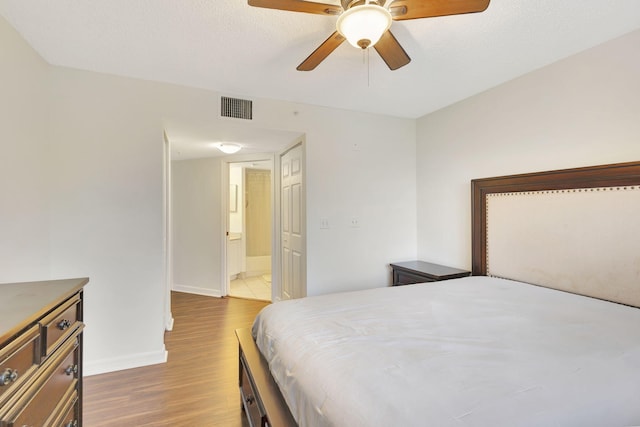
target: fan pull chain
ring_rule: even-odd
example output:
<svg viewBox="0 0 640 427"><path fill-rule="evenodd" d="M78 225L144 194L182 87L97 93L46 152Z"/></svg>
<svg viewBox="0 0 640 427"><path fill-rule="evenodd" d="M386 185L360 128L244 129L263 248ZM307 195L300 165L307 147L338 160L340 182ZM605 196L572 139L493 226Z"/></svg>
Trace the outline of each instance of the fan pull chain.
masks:
<svg viewBox="0 0 640 427"><path fill-rule="evenodd" d="M366 49L367 54L366 52L367 71L367 86L370 87L370 49Z"/></svg>
<svg viewBox="0 0 640 427"><path fill-rule="evenodd" d="M367 49L362 49L362 54L363 64L366 65L367 73L367 87L370 87L370 48L365 48Z"/></svg>

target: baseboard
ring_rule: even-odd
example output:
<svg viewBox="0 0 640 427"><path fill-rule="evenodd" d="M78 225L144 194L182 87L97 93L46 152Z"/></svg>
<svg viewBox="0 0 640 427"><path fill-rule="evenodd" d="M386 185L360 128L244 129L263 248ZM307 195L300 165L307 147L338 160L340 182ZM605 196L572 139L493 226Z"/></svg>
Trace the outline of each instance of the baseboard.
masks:
<svg viewBox="0 0 640 427"><path fill-rule="evenodd" d="M141 353L128 356L117 357L108 359L104 359L96 361L86 361L83 365L83 376L88 376L111 372L134 368L145 366L166 363L168 354L163 345L163 350L156 352Z"/></svg>
<svg viewBox="0 0 640 427"><path fill-rule="evenodd" d="M175 284L174 282L172 290L174 291L195 294L199 295L216 297L221 298L222 296L220 290L216 289L216 290L208 288L197 287L185 285Z"/></svg>

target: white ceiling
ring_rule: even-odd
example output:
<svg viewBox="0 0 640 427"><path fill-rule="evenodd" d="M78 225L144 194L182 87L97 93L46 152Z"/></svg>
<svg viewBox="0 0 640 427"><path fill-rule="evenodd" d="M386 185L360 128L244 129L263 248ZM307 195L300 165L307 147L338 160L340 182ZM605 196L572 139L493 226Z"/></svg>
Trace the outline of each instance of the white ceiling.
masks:
<svg viewBox="0 0 640 427"><path fill-rule="evenodd" d="M312 72L299 72L294 68L335 30L335 17L249 7L245 0L0 0L0 12L47 61L56 65L208 89L240 97L269 98L412 118L419 117L560 59L640 28L640 0L493 0L484 13L394 22L391 30L412 59L411 64L391 72L373 50L367 65L361 52L345 42ZM281 143L292 135L271 135ZM340 4L338 0L327 0L326 3Z"/></svg>
<svg viewBox="0 0 640 427"><path fill-rule="evenodd" d="M191 122L173 122L167 123L165 131L171 144L171 154L172 160L182 160L207 157L218 157L227 156L214 147L216 143L224 142L238 144L243 148L237 155L279 152L299 139L300 133L259 128L251 126L241 126L223 121Z"/></svg>

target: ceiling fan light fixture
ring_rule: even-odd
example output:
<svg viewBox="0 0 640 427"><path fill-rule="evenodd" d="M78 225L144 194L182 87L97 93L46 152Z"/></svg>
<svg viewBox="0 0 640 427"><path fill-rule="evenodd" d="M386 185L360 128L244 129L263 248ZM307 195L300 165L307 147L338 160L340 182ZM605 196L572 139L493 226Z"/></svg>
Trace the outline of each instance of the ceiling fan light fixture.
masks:
<svg viewBox="0 0 640 427"><path fill-rule="evenodd" d="M340 15L336 24L337 30L353 47L364 49L374 46L385 32L390 28L392 21L392 17L389 11L383 7L376 4L365 3L365 4L351 7Z"/></svg>
<svg viewBox="0 0 640 427"><path fill-rule="evenodd" d="M241 146L237 144L225 143L218 143L214 145L222 152L226 154L233 154L237 152L241 149Z"/></svg>

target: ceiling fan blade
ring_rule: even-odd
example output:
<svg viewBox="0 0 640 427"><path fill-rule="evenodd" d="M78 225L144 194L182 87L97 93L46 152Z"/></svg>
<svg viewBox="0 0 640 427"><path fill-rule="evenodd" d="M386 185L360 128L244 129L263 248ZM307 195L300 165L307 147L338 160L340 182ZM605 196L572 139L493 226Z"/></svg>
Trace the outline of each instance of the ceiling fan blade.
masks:
<svg viewBox="0 0 640 427"><path fill-rule="evenodd" d="M248 4L251 6L264 8L316 14L333 15L339 15L343 10L341 6L337 5L298 0L248 0Z"/></svg>
<svg viewBox="0 0 640 427"><path fill-rule="evenodd" d="M411 60L405 51L390 31L386 31L380 39L374 46L376 50L391 70L395 70L403 66L408 64Z"/></svg>
<svg viewBox="0 0 640 427"><path fill-rule="evenodd" d="M394 20L405 20L432 17L481 12L488 7L490 0L397 0L390 4L389 8Z"/></svg>
<svg viewBox="0 0 640 427"><path fill-rule="evenodd" d="M328 38L310 55L297 67L297 71L310 71L314 69L332 52L341 44L346 40L341 34L336 31Z"/></svg>

